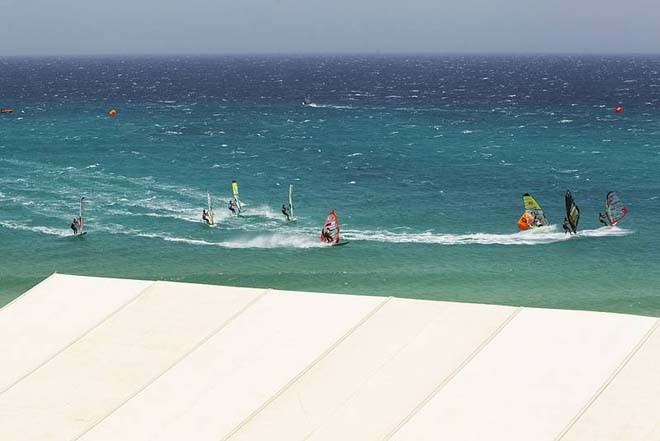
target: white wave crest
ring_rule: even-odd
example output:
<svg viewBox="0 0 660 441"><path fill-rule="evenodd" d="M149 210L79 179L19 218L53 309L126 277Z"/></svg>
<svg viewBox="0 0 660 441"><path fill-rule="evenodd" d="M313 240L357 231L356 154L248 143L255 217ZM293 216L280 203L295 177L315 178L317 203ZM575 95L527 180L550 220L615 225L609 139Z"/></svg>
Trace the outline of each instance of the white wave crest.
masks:
<svg viewBox="0 0 660 441"><path fill-rule="evenodd" d="M23 231L27 231L50 235L61 237L71 236L72 232L68 229L60 229L52 228L44 226L35 226L24 224L15 223L9 222L0 222L0 226L4 228Z"/></svg>
<svg viewBox="0 0 660 441"><path fill-rule="evenodd" d="M619 236L623 236L628 235L633 233L634 231L615 226L613 227L601 227L597 229L586 230L580 231L579 229L577 236L580 237L598 237Z"/></svg>
<svg viewBox="0 0 660 441"><path fill-rule="evenodd" d="M153 233L139 232L134 235L141 237L160 239L169 242L175 242L201 246L215 246L224 248L245 249L263 249L286 248L316 248L325 246L316 237L308 236L290 235L278 233L266 234L251 237L239 238L221 242L214 242L198 239L171 236L165 233Z"/></svg>
<svg viewBox="0 0 660 441"><path fill-rule="evenodd" d="M506 234L479 233L461 234L441 234L429 232L419 233L397 233L386 231L367 231L345 230L344 237L351 240L375 241L393 243L415 243L449 245L468 245L472 244L485 245L534 245L554 243L569 240L573 238L588 237L620 236L633 233L632 231L619 228L604 227L599 229L578 231L577 235L565 234L555 225L543 228Z"/></svg>
<svg viewBox="0 0 660 441"><path fill-rule="evenodd" d="M119 216L141 217L160 218L182 220L187 222L196 223L201 222L201 214L197 214L202 211L196 209L181 209L179 213L171 212L162 213L154 212L136 213L129 210L121 209L108 209L106 213ZM137 205L128 205L133 207L137 207ZM166 211L166 208L161 210ZM153 207L148 207L153 209Z"/></svg>
<svg viewBox="0 0 660 441"><path fill-rule="evenodd" d="M341 105L321 104L311 103L306 106L306 107L317 108L323 108L344 109L352 109L352 106L345 105Z"/></svg>
<svg viewBox="0 0 660 441"><path fill-rule="evenodd" d="M311 234L301 234L299 230L294 230L284 233L267 233L255 235L248 235L224 241L217 242L187 237L180 237L174 236L165 232L149 232L125 227L118 224L112 224L104 226L99 226L98 230L113 234L119 234L161 240L168 242L183 243L198 246L213 246L225 248L246 249L254 248L259 249L286 248L314 248L328 246L320 242L317 235Z"/></svg>
<svg viewBox="0 0 660 441"><path fill-rule="evenodd" d="M324 246L316 236L304 236L296 234L271 233L269 234L263 234L252 237L240 238L223 242L219 245L229 248L259 248L263 249L280 248L319 248Z"/></svg>
<svg viewBox="0 0 660 441"><path fill-rule="evenodd" d="M246 204L243 204L244 208L239 217L262 217L273 220L283 220L283 215L278 211L273 210L271 207L265 205L254 207L247 207Z"/></svg>

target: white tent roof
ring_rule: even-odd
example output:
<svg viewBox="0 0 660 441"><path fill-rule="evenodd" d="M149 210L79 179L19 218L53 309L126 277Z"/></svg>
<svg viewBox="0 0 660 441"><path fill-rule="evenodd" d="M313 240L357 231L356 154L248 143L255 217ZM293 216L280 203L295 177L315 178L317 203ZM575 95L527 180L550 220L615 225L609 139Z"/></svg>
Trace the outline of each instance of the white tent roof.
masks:
<svg viewBox="0 0 660 441"><path fill-rule="evenodd" d="M0 440L24 441L239 440L507 440L643 440L660 438L660 379L655 368L660 360L659 319L618 314L537 309L377 297L291 292L178 283L139 281L54 275L0 310Z"/></svg>

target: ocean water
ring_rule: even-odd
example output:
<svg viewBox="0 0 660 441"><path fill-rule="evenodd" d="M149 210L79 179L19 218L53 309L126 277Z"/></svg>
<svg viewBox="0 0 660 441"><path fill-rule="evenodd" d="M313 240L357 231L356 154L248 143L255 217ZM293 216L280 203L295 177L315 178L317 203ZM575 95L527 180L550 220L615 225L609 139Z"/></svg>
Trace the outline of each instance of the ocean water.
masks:
<svg viewBox="0 0 660 441"><path fill-rule="evenodd" d="M9 58L0 59L0 106L16 110L0 117L0 306L54 272L300 290L622 312L660 315L660 57L572 56L377 56L283 57ZM521 233L516 228L524 192L530 192L543 205L552 227ZM597 217L608 191L618 191L631 211L618 228L600 228ZM348 247L327 247L319 243L319 232L328 210L336 209ZM577 236L566 236L561 230L565 190L570 189L583 212ZM68 228L81 196L88 198L85 238L73 238ZM226 208L232 178L238 180L245 215L232 218ZM297 222L287 223L279 213L290 183L294 183ZM217 226L209 229L200 220L208 188L215 199ZM303 97L310 96L314 105L302 106ZM106 114L112 107L119 112L114 119ZM620 103L625 112L613 112Z"/></svg>

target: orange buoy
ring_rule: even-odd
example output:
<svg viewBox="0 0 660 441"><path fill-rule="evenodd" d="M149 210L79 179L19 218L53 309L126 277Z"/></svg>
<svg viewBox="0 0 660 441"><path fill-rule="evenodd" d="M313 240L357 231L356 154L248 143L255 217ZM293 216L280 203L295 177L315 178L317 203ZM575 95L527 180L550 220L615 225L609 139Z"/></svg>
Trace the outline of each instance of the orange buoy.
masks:
<svg viewBox="0 0 660 441"><path fill-rule="evenodd" d="M615 107L615 113L622 113L623 111L623 107L620 105L619 105Z"/></svg>
<svg viewBox="0 0 660 441"><path fill-rule="evenodd" d="M111 109L108 113L109 116L111 117L115 117L117 115L117 111L115 109Z"/></svg>

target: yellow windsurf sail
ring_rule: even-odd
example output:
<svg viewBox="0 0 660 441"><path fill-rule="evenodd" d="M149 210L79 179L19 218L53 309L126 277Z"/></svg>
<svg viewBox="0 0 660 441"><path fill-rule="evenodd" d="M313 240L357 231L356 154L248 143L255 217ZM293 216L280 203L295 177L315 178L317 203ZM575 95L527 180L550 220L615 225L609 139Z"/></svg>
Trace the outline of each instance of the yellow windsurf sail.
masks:
<svg viewBox="0 0 660 441"><path fill-rule="evenodd" d="M542 208L538 202L528 193L523 194L523 203L525 212L532 216L533 221L529 223L529 228L536 228L541 226L545 226L549 225L549 223L545 216Z"/></svg>
<svg viewBox="0 0 660 441"><path fill-rule="evenodd" d="M236 207L238 211L238 213L242 212L242 206L241 202L239 198L238 184L236 180L232 180L231 184L233 199Z"/></svg>

